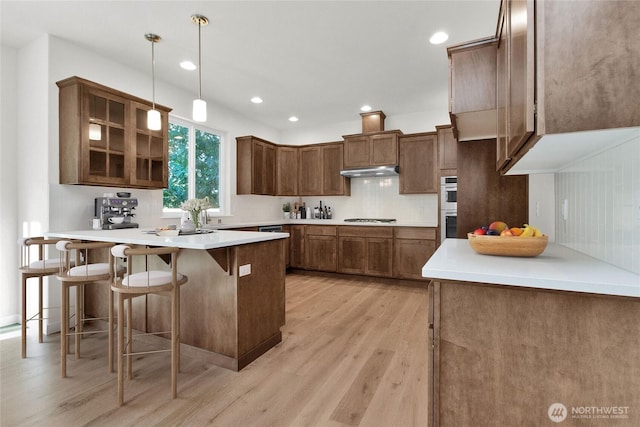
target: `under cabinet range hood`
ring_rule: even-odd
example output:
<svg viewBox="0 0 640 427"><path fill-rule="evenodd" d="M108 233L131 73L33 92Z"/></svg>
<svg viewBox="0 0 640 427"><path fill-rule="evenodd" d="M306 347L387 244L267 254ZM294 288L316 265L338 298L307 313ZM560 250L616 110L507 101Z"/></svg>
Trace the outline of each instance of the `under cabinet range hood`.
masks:
<svg viewBox="0 0 640 427"><path fill-rule="evenodd" d="M340 171L340 175L350 178L368 177L385 176L398 176L399 172L399 168L398 165L390 165L386 166L382 166L361 168L354 168L342 170Z"/></svg>

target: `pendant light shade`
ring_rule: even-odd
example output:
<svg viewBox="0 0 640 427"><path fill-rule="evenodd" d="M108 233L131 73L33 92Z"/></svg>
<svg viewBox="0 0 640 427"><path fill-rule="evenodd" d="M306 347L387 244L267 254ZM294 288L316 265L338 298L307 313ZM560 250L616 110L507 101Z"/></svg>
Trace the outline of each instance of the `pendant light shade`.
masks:
<svg viewBox="0 0 640 427"><path fill-rule="evenodd" d="M206 102L202 98L202 72L201 51L202 53L201 44L201 27L208 25L208 20L205 16L199 15L192 15L191 18L192 22L198 25L198 63L199 83L198 98L193 101L193 121L204 122L207 120L207 111Z"/></svg>
<svg viewBox="0 0 640 427"><path fill-rule="evenodd" d="M152 92L153 94L152 109L147 112L147 126L149 130L161 130L161 115L159 111L155 109L155 58L154 45L161 40L160 36L150 33L145 35L146 39L151 42L152 48Z"/></svg>

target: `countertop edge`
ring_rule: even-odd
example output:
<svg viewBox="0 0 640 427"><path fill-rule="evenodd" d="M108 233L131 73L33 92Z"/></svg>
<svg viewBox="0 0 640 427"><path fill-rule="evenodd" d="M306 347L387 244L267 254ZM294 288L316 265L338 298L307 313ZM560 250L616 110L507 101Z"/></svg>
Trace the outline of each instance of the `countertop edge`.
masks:
<svg viewBox="0 0 640 427"><path fill-rule="evenodd" d="M640 298L640 275L635 274L558 244L550 243L540 257L528 258L489 256L477 254L470 248L466 239L446 239L422 269L422 276L429 279L460 281L550 290Z"/></svg>

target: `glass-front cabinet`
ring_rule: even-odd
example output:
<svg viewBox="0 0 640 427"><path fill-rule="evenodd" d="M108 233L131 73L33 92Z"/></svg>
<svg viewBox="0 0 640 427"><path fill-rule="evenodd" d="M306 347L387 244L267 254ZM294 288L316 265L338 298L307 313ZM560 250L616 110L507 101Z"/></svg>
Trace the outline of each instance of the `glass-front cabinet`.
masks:
<svg viewBox="0 0 640 427"><path fill-rule="evenodd" d="M60 183L142 188L166 188L168 177L168 108L156 105L161 114L162 130L154 131L147 129L147 112L153 105L149 102L77 77L71 77L57 83L59 90L60 152Z"/></svg>

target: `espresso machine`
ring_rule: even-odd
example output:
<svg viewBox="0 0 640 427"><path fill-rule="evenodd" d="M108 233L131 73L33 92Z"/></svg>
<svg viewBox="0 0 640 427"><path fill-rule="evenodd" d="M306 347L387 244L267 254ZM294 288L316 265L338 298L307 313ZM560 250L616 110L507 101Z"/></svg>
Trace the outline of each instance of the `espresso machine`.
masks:
<svg viewBox="0 0 640 427"><path fill-rule="evenodd" d="M95 198L94 213L95 217L100 219L102 225L102 229L112 229L137 228L140 226L132 220L135 215L134 211L138 205L138 200L135 198L129 198L100 197Z"/></svg>

